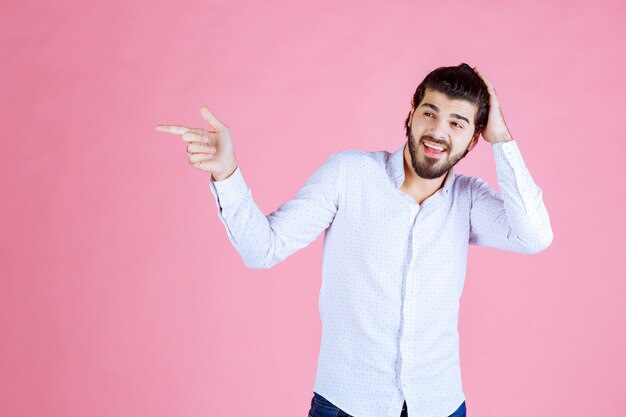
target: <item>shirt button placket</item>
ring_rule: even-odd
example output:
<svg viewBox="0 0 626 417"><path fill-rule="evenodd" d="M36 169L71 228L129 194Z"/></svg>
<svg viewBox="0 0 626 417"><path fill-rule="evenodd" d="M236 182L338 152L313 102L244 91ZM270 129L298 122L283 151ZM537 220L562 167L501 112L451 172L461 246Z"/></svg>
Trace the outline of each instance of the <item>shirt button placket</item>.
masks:
<svg viewBox="0 0 626 417"><path fill-rule="evenodd" d="M400 344L401 366L400 371L401 375L400 379L402 390L406 393L407 386L402 377L405 374L404 369L410 366L410 344L407 335L411 335L415 324L413 314L415 314L415 298L413 294L416 276L414 273L416 258L416 253L414 249L416 245L416 234L418 219L418 215L420 211L420 206L416 204L411 209L411 238L409 244L410 258L404 281L404 291L402 303L402 330Z"/></svg>

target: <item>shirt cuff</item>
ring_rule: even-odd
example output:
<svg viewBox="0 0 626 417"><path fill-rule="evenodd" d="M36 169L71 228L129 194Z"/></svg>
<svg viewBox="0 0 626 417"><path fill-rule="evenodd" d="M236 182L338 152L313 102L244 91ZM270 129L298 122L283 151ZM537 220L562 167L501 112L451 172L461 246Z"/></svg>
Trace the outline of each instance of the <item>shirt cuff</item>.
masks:
<svg viewBox="0 0 626 417"><path fill-rule="evenodd" d="M517 144L515 140L511 140L504 142L500 142L493 145L493 150L496 160L501 160L503 159L509 162L509 164L516 167L519 166L525 166L524 162Z"/></svg>
<svg viewBox="0 0 626 417"><path fill-rule="evenodd" d="M496 160L496 168L498 176L498 182L501 192L503 191L512 196L517 194L521 198L521 202L527 211L534 210L537 206L537 202L541 200L542 193L540 188L535 184L529 171L523 159L517 144L514 140L498 143L493 145L493 149Z"/></svg>
<svg viewBox="0 0 626 417"><path fill-rule="evenodd" d="M234 172L227 178L216 182L211 175L210 180L210 185L211 189L216 196L220 207L223 208L231 206L242 199L248 193L249 189L241 172L240 166L238 165Z"/></svg>

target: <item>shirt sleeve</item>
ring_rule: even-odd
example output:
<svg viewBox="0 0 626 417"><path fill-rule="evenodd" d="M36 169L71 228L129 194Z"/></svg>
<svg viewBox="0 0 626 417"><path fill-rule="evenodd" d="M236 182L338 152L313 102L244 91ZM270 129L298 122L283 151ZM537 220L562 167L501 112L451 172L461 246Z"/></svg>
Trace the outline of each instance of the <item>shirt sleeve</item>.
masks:
<svg viewBox="0 0 626 417"><path fill-rule="evenodd" d="M545 249L551 244L553 237L549 216L542 197L542 191L534 182L523 160L516 142L512 140L492 145L495 159L498 183L500 192L496 192L481 179L475 177L472 183L472 206L470 216L470 244L485 246L521 253L532 254Z"/></svg>
<svg viewBox="0 0 626 417"><path fill-rule="evenodd" d="M269 268L283 260L296 251L307 246L319 236L332 222L338 209L338 205L341 181L341 151L333 154L308 178L303 186L292 199L282 204L277 210L266 216L253 200L251 189L247 186L239 165L230 177L217 182L211 177L210 188L215 198L218 215L225 227L229 239L241 257L246 266L252 268Z"/></svg>

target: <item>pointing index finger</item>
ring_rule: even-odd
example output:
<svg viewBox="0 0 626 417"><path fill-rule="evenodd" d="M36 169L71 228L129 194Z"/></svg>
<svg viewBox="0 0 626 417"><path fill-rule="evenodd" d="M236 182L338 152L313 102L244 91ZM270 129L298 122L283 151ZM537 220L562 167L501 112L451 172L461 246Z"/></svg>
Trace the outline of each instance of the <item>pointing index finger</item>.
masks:
<svg viewBox="0 0 626 417"><path fill-rule="evenodd" d="M178 135L182 135L188 131L190 130L190 128L182 126L176 125L157 125L156 128L157 131L169 133Z"/></svg>

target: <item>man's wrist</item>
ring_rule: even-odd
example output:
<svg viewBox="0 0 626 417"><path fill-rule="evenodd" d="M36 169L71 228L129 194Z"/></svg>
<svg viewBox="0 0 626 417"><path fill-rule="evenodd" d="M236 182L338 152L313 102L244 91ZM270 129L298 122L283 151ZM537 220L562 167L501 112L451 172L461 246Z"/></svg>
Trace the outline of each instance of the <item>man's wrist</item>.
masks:
<svg viewBox="0 0 626 417"><path fill-rule="evenodd" d="M494 145L497 143L501 143L508 142L513 140L510 134L506 134L499 137L498 137L491 141L491 144Z"/></svg>
<svg viewBox="0 0 626 417"><path fill-rule="evenodd" d="M233 166L224 173L216 175L217 174L212 174L213 180L216 181L221 181L226 179L230 177L236 170L238 166L239 165L235 162Z"/></svg>

